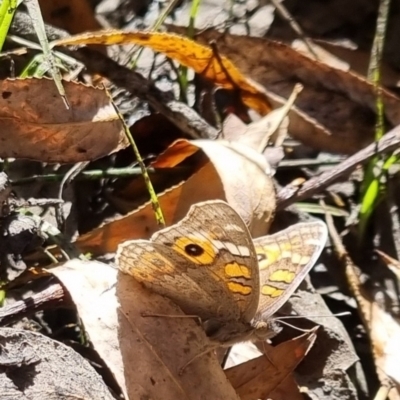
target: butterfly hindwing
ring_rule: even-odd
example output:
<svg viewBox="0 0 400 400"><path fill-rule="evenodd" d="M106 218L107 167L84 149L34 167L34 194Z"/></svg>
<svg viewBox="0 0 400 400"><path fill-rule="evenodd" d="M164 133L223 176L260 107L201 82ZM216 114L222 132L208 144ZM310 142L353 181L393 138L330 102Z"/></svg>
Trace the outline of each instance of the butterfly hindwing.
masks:
<svg viewBox="0 0 400 400"><path fill-rule="evenodd" d="M286 302L303 280L315 263L324 247L327 239L327 229L324 223L318 220L310 222L299 223L275 234L254 239L258 259L260 274L260 289L258 309L255 318L257 320L262 319L264 320L271 316Z"/></svg>

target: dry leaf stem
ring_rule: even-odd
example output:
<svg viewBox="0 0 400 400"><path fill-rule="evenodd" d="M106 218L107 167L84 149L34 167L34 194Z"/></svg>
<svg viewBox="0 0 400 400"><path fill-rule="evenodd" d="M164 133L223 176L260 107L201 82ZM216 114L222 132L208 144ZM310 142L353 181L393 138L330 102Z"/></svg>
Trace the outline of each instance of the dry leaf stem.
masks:
<svg viewBox="0 0 400 400"><path fill-rule="evenodd" d="M0 309L0 325L4 326L12 322L19 321L24 317L45 309L52 309L64 299L64 288L58 283L56 283L51 285L47 288L33 295L26 299L18 301L12 304L7 305Z"/></svg>
<svg viewBox="0 0 400 400"><path fill-rule="evenodd" d="M310 197L315 194L325 189L333 183L348 176L359 165L364 163L374 156L383 153L391 152L400 146L400 127L398 126L387 133L377 142L371 144L351 156L335 167L319 175L308 180L299 188L288 185L280 190L277 197L277 209L283 209L296 202Z"/></svg>

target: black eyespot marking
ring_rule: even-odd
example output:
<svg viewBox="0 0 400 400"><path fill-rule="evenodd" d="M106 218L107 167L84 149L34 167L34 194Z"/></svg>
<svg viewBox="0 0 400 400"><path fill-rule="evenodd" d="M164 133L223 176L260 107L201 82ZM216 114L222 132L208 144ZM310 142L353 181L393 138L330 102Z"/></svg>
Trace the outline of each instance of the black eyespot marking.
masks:
<svg viewBox="0 0 400 400"><path fill-rule="evenodd" d="M204 252L204 250L200 245L196 244L190 244L185 246L185 251L188 255L193 256L201 256Z"/></svg>

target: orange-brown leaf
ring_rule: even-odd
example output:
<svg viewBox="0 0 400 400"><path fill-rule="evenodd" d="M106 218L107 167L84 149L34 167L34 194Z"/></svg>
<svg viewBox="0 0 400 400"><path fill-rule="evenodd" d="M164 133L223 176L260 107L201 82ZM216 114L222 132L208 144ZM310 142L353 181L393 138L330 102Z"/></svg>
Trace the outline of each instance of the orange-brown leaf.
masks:
<svg viewBox="0 0 400 400"><path fill-rule="evenodd" d="M114 30L116 31L103 31L78 35L68 38L58 40L53 42L52 46L66 45L93 44L113 45L118 44L136 44L150 47L155 51L160 52L177 61L181 64L192 69L197 73L223 87L229 89L240 89L242 94L242 98L245 104L263 114L268 113L271 109L269 102L262 87L243 75L228 58L218 53L218 50L211 47L197 43L187 38L175 34L171 34L154 32L127 32Z"/></svg>

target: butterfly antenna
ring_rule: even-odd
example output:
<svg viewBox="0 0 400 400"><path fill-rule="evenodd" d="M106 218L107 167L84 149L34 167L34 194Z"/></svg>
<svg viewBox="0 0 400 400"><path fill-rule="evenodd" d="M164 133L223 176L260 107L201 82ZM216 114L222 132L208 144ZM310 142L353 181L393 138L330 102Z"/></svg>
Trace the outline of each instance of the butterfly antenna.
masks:
<svg viewBox="0 0 400 400"><path fill-rule="evenodd" d="M352 314L348 311L344 312L327 315L311 315L303 316L299 315L291 316L284 316L268 319L271 321L280 321L284 319L303 318L324 318L339 317L351 315Z"/></svg>
<svg viewBox="0 0 400 400"><path fill-rule="evenodd" d="M270 319L270 321L277 321L284 325L288 326L292 328L301 332L306 333L310 331L308 330L302 329L291 324L283 320L286 320L284 319L301 318L306 318L303 316L281 316L283 317L278 317ZM336 313L338 314L324 315L318 315L312 316L314 315L307 315L307 318L324 318L339 317L351 315L351 313L347 311L348 312Z"/></svg>

